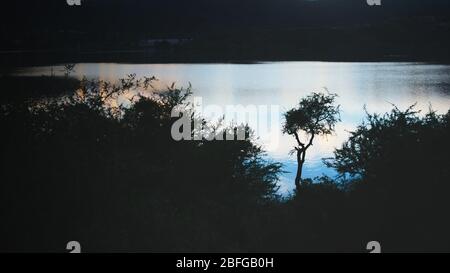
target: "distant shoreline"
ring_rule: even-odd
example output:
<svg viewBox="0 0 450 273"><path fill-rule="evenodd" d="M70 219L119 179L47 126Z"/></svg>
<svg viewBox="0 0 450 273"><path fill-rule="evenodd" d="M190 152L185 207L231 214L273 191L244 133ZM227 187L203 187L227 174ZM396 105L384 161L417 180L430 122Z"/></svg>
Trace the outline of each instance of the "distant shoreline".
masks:
<svg viewBox="0 0 450 273"><path fill-rule="evenodd" d="M33 66L42 66L55 65L69 63L111 63L134 64L178 64L182 63L191 64L207 64L218 63L241 64L254 64L268 62L362 62L371 62L375 63L384 62L410 62L438 64L450 64L450 60L445 56L424 57L420 56L415 57L411 56L390 55L378 56L357 56L357 57L338 55L334 56L325 55L307 56L284 56L272 57L262 56L258 58L226 57L196 56L156 56L143 50L121 50L89 51L83 52L57 51L13 50L11 51L0 51L0 65L3 70L13 69L18 67Z"/></svg>

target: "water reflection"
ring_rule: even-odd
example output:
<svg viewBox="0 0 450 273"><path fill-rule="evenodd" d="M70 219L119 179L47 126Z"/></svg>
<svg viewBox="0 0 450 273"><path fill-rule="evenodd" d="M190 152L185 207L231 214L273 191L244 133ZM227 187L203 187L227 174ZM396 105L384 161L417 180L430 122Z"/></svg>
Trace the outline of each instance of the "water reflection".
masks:
<svg viewBox="0 0 450 273"><path fill-rule="evenodd" d="M98 78L104 80L113 81L133 73L139 76L155 76L161 81L157 84L161 88L174 82L179 86L187 86L190 82L193 87L194 95L202 98L205 105L213 104L223 107L230 105L280 105L280 111L284 112L298 103L299 99L313 91L319 91L325 88L339 95L338 101L342 110L342 122L338 124L335 135L315 140L315 145L310 149L305 170L305 176L314 177L322 174L333 175L333 171L324 167L321 158L332 156L332 151L348 138L348 131L353 130L364 118L364 105L369 112L383 113L390 110L393 104L404 109L417 102L417 108L426 111L430 105L439 112L446 112L450 106L450 66L418 63L334 63L312 62L277 62L275 63L245 64L100 64L77 64L75 73L76 77ZM282 190L288 191L293 188L296 164L295 159L288 154L295 144L292 138L277 132L278 145L265 145L271 158L285 163L285 170L293 173L283 175ZM56 74L63 74L63 66L59 67L39 67L23 69L19 74L26 75L50 75L52 70Z"/></svg>

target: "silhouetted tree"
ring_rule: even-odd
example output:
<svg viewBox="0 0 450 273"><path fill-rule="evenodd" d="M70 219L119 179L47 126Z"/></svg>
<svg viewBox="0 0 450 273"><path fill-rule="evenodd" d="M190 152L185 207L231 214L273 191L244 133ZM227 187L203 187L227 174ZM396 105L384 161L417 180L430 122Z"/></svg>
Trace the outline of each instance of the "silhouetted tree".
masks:
<svg viewBox="0 0 450 273"><path fill-rule="evenodd" d="M69 77L71 73L75 71L75 68L76 64L67 64L65 65L64 66L64 73L65 77Z"/></svg>
<svg viewBox="0 0 450 273"><path fill-rule="evenodd" d="M335 105L336 94L313 93L300 101L297 107L285 113L285 123L282 132L294 136L297 144L293 153L296 153L298 165L295 183L297 190L300 189L303 166L305 161L306 151L313 145L314 137L322 135L329 135L334 131L335 125L340 119L339 115L340 111L338 106ZM302 141L299 134L303 132L306 136L308 141Z"/></svg>

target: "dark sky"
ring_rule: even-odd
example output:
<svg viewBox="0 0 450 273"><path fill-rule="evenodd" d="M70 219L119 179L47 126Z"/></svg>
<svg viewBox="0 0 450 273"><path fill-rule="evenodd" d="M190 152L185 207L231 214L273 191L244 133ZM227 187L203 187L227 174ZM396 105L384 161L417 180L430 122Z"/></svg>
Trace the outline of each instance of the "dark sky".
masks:
<svg viewBox="0 0 450 273"><path fill-rule="evenodd" d="M383 5L379 7L371 7L366 4L366 0L82 0L82 7L68 7L65 0L18 0L2 3L2 16L1 20L3 33L13 31L49 30L112 31L142 31L166 33L198 32L204 30L214 30L250 28L293 28L327 26L354 25L365 23L376 23L391 18L404 18L422 15L439 16L449 18L450 10L450 0L382 0Z"/></svg>

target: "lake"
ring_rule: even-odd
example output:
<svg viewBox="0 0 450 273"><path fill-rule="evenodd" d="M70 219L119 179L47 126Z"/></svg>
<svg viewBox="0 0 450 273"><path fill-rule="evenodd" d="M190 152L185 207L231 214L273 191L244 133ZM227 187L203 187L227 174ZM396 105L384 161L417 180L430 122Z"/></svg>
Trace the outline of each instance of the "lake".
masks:
<svg viewBox="0 0 450 273"><path fill-rule="evenodd" d="M450 65L418 63L346 63L312 62L272 62L270 63L240 64L113 64L95 63L77 64L72 75L79 78L86 77L113 81L134 73L138 76L157 76L159 89L174 82L180 87L192 84L194 96L201 97L203 106L214 105L222 107L233 105L277 106L280 114L295 106L301 98L315 91L328 90L339 95L338 102L341 106L341 122L337 125L335 134L326 138L318 138L308 154L303 177L314 177L324 175L335 176L334 170L326 168L322 162L322 158L333 156L333 150L344 142L355 127L362 122L365 116L364 105L369 112L383 113L390 110L394 104L401 109L405 109L417 102L417 108L426 112L430 107L442 114L450 109ZM266 149L268 158L283 163L286 173L281 176L280 191L286 193L293 189L296 167L295 157L289 155L289 151L294 147L295 141L292 137L282 134L280 130L272 130L268 136L263 136L257 141ZM17 72L21 75L37 76L54 74L63 75L63 66L23 68ZM272 128L281 128L282 121L281 116L271 124ZM258 119L270 119L266 115Z"/></svg>

